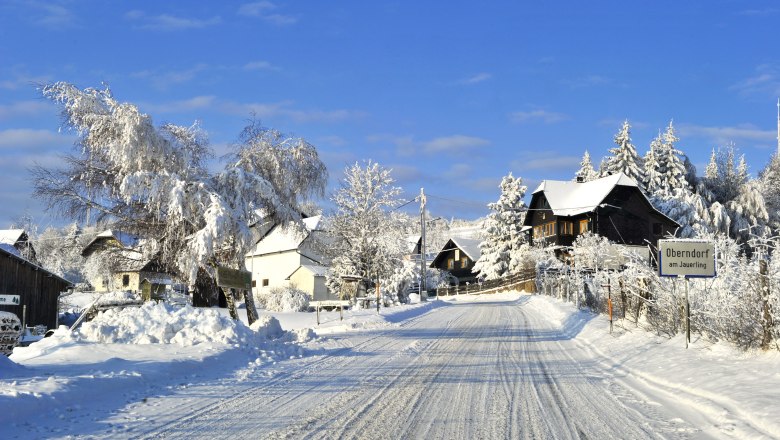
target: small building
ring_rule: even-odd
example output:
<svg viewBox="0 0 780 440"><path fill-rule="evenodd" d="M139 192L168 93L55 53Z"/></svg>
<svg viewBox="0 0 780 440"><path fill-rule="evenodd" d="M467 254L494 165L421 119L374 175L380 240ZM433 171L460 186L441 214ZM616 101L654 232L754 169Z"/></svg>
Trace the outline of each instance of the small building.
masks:
<svg viewBox="0 0 780 440"><path fill-rule="evenodd" d="M245 268L252 273L252 293L264 293L275 287L287 287L292 285L308 294L313 299L321 300L338 299L338 295L333 294L325 286L325 276L329 263L324 256L321 248L327 241L327 236L321 228L323 220L321 215L302 219L303 227L292 222L286 225L275 225L267 230L260 238L253 249L245 257Z"/></svg>
<svg viewBox="0 0 780 440"><path fill-rule="evenodd" d="M11 246L16 249L18 255L35 264L38 264L36 253L32 244L29 240L29 237L25 230L21 229L5 229L0 231L0 244L3 244Z"/></svg>
<svg viewBox="0 0 780 440"><path fill-rule="evenodd" d="M451 237L446 243L433 260L430 267L449 272L457 280L460 285L476 282L478 273L472 272L475 262L480 258L481 254L480 247L481 240L473 238Z"/></svg>
<svg viewBox="0 0 780 440"><path fill-rule="evenodd" d="M0 296L4 297L0 305L0 310L16 314L22 320L24 314L25 324L29 326L44 325L50 329L56 328L58 317L58 308L59 294L72 285L69 281L23 258L15 248L6 244L0 244Z"/></svg>
<svg viewBox="0 0 780 440"><path fill-rule="evenodd" d="M658 240L674 233L679 225L656 209L633 180L621 173L586 182L544 180L533 193L529 207L529 212L524 221L524 227L530 231L531 238L535 241L543 240L548 245L558 246L562 249L572 246L578 235L590 232L605 237L615 243L630 246L656 246Z"/></svg>
<svg viewBox="0 0 780 440"><path fill-rule="evenodd" d="M100 233L82 249L82 256L87 257L106 258L106 272L98 276L88 280L96 292L103 292L117 290L122 290L143 293L146 300L150 299L158 293L163 291L172 284L170 275L161 270L159 263L153 258L144 257L138 249L140 238L120 231L107 230Z"/></svg>

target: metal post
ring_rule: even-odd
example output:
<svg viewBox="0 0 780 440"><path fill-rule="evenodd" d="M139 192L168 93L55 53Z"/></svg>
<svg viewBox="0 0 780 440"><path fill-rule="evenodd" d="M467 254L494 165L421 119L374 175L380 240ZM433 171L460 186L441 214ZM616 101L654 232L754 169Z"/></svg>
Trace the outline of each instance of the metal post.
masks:
<svg viewBox="0 0 780 440"><path fill-rule="evenodd" d="M317 305L315 309L316 309L316 314L317 324L319 327L320 323L320 305Z"/></svg>
<svg viewBox="0 0 780 440"><path fill-rule="evenodd" d="M425 272L426 254L425 256L426 248L426 242L425 211L426 199L424 193L424 188L421 188L420 197L421 206L420 204L421 226L421 246L420 253L421 263L420 282L419 286L420 292L420 301L426 301L426 295L427 295L425 283Z"/></svg>
<svg viewBox="0 0 780 440"><path fill-rule="evenodd" d="M686 333L685 338L686 342L685 346L687 350L690 341L690 312L689 295L688 297L689 291L689 282L688 278L685 278L685 323Z"/></svg>
<svg viewBox="0 0 780 440"><path fill-rule="evenodd" d="M380 286L378 282L377 281L376 288L376 308L378 314L380 311Z"/></svg>

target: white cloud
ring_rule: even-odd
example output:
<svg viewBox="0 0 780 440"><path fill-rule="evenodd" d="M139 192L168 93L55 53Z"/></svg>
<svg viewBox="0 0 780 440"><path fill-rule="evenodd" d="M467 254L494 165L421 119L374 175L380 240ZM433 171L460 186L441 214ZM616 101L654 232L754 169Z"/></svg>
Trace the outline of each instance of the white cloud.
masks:
<svg viewBox="0 0 780 440"><path fill-rule="evenodd" d="M75 16L70 10L63 6L47 2L32 1L24 3L34 9L30 16L33 22L37 25L54 30L60 30L75 27L77 21Z"/></svg>
<svg viewBox="0 0 780 440"><path fill-rule="evenodd" d="M237 12L240 15L248 17L258 18L269 23L279 26L291 25L297 23L298 19L292 16L272 12L279 8L277 5L269 1L260 1L258 2L248 3L240 6Z"/></svg>
<svg viewBox="0 0 780 440"><path fill-rule="evenodd" d="M172 85L184 83L190 81L196 77L196 75L208 69L208 65L202 63L185 70L164 72L158 71L147 70L136 72L130 75L139 78L148 79L152 84L155 87L159 89L166 89Z"/></svg>
<svg viewBox="0 0 780 440"><path fill-rule="evenodd" d="M215 96L207 95L205 96L198 96L188 99L156 104L148 103L138 105L142 110L157 113L164 113L187 112L212 107L215 101Z"/></svg>
<svg viewBox="0 0 780 440"><path fill-rule="evenodd" d="M451 135L453 136L439 137L421 144L424 152L428 154L437 154L441 153L452 154L462 154L491 145L489 141L478 137L459 135Z"/></svg>
<svg viewBox="0 0 780 440"><path fill-rule="evenodd" d="M245 64L243 67L244 70L252 71L257 70L279 70L277 67L273 66L270 62L266 61L255 61Z"/></svg>
<svg viewBox="0 0 780 440"><path fill-rule="evenodd" d="M569 80L561 81L566 85L574 89L581 88L599 86L616 84L613 79L604 76L598 75L589 75Z"/></svg>
<svg viewBox="0 0 780 440"><path fill-rule="evenodd" d="M21 128L23 129L14 129L0 130L0 150L4 155L14 153L27 153L35 151L42 151L54 149L72 143L75 137L70 136L65 136L59 133L47 130L31 129Z"/></svg>
<svg viewBox="0 0 780 440"><path fill-rule="evenodd" d="M548 124L556 123L568 119L568 116L562 113L546 111L547 110L534 110L530 111L519 111L508 114L510 121L514 123L526 123L538 121Z"/></svg>
<svg viewBox="0 0 780 440"><path fill-rule="evenodd" d="M12 79L0 80L0 89L15 90L22 88L33 88L35 85L47 83L51 81L51 77L41 75L37 76L22 74L18 74Z"/></svg>
<svg viewBox="0 0 780 440"><path fill-rule="evenodd" d="M484 72L482 72L467 78L457 81L456 84L463 85L471 85L483 82L488 80L492 78L492 74Z"/></svg>
<svg viewBox="0 0 780 440"><path fill-rule="evenodd" d="M751 124L743 124L735 126L725 126L721 127L690 124L678 124L676 127L681 137L689 137L709 139L718 145L724 145L730 142L740 143L740 141L759 142L771 142L776 141L777 133L773 130L763 130Z"/></svg>
<svg viewBox="0 0 780 440"><path fill-rule="evenodd" d="M572 175L579 167L581 158L576 156L566 156L546 151L544 152L526 152L518 159L511 162L511 168L523 172L537 170L549 172L564 171L571 171Z"/></svg>
<svg viewBox="0 0 780 440"><path fill-rule="evenodd" d="M29 101L20 101L5 105L0 104L0 120L13 118L14 117L25 117L41 115L47 112L54 112L53 107L45 101L27 100Z"/></svg>
<svg viewBox="0 0 780 440"><path fill-rule="evenodd" d="M780 95L780 70L776 65L764 64L756 67L755 74L730 86L729 90L735 91L741 95L745 96L750 95L766 95L775 96Z"/></svg>
<svg viewBox="0 0 780 440"><path fill-rule="evenodd" d="M293 107L294 102L290 101L286 101L274 103L242 103L229 101L219 102L218 107L220 111L230 114L247 115L254 113L259 119L277 117L287 118L297 122L320 122L331 123L362 118L365 114L364 112L342 109L331 110L311 109L298 109Z"/></svg>
<svg viewBox="0 0 780 440"><path fill-rule="evenodd" d="M125 18L129 20L139 22L139 28L166 31L174 31L192 29L201 29L222 23L221 17L216 16L206 19L190 18L164 14L154 16L150 16L142 11L137 10L133 10L125 13Z"/></svg>

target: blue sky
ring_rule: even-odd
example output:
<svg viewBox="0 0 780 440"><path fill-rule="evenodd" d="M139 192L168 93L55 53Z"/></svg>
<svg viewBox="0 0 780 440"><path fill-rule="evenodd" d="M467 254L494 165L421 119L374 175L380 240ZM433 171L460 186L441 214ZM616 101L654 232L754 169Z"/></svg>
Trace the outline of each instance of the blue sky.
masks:
<svg viewBox="0 0 780 440"><path fill-rule="evenodd" d="M612 138L626 117L633 124L633 141L643 155L653 137L673 119L681 140L679 146L703 172L711 149L733 141L756 174L776 149L776 101L780 91L780 51L776 46L780 5L770 1L644 2L608 1L519 2L321 1L230 2L16 1L0 1L0 207L0 228L21 214L30 213L42 227L63 223L32 198L27 168L34 163L56 166L59 155L72 149L73 137L58 132L60 121L56 107L40 98L33 84L65 80L86 88L108 83L119 100L135 103L157 121L187 125L199 119L218 154L224 153L254 111L265 125L305 138L317 147L335 183L347 165L368 158L390 168L408 198L425 188L433 215L471 219L487 214L485 204L497 199L500 178L510 172L523 178L531 190L543 179L571 179L586 148L597 163L612 145Z"/></svg>

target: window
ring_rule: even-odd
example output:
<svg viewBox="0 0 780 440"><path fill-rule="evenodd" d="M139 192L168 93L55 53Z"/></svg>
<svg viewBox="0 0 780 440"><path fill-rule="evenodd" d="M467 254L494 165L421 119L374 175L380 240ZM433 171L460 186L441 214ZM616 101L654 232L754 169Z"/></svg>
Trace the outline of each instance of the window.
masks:
<svg viewBox="0 0 780 440"><path fill-rule="evenodd" d="M254 287L252 288L256 287L256 280L253 279L251 285L251 287Z"/></svg>
<svg viewBox="0 0 780 440"><path fill-rule="evenodd" d="M454 252L454 259L456 260L460 260L460 251L459 249L455 249Z"/></svg>
<svg viewBox="0 0 780 440"><path fill-rule="evenodd" d="M584 219L579 221L579 233L582 234L583 234L588 231L588 224L589 220L588 219Z"/></svg>
<svg viewBox="0 0 780 440"><path fill-rule="evenodd" d="M569 221L563 221L561 224L562 235L573 235L573 230L574 232L573 226L573 222Z"/></svg>
<svg viewBox="0 0 780 440"><path fill-rule="evenodd" d="M267 287L269 284L269 279L262 279L262 287Z"/></svg>
<svg viewBox="0 0 780 440"><path fill-rule="evenodd" d="M461 256L460 262L461 268L467 268L469 263L468 257L464 256L462 258Z"/></svg>
<svg viewBox="0 0 780 440"><path fill-rule="evenodd" d="M447 266L446 266L448 270L453 270L455 265L455 259L453 258L451 258L447 260Z"/></svg>
<svg viewBox="0 0 780 440"><path fill-rule="evenodd" d="M126 274L122 276L122 286L124 287L128 287L130 283L130 278L128 274Z"/></svg>

